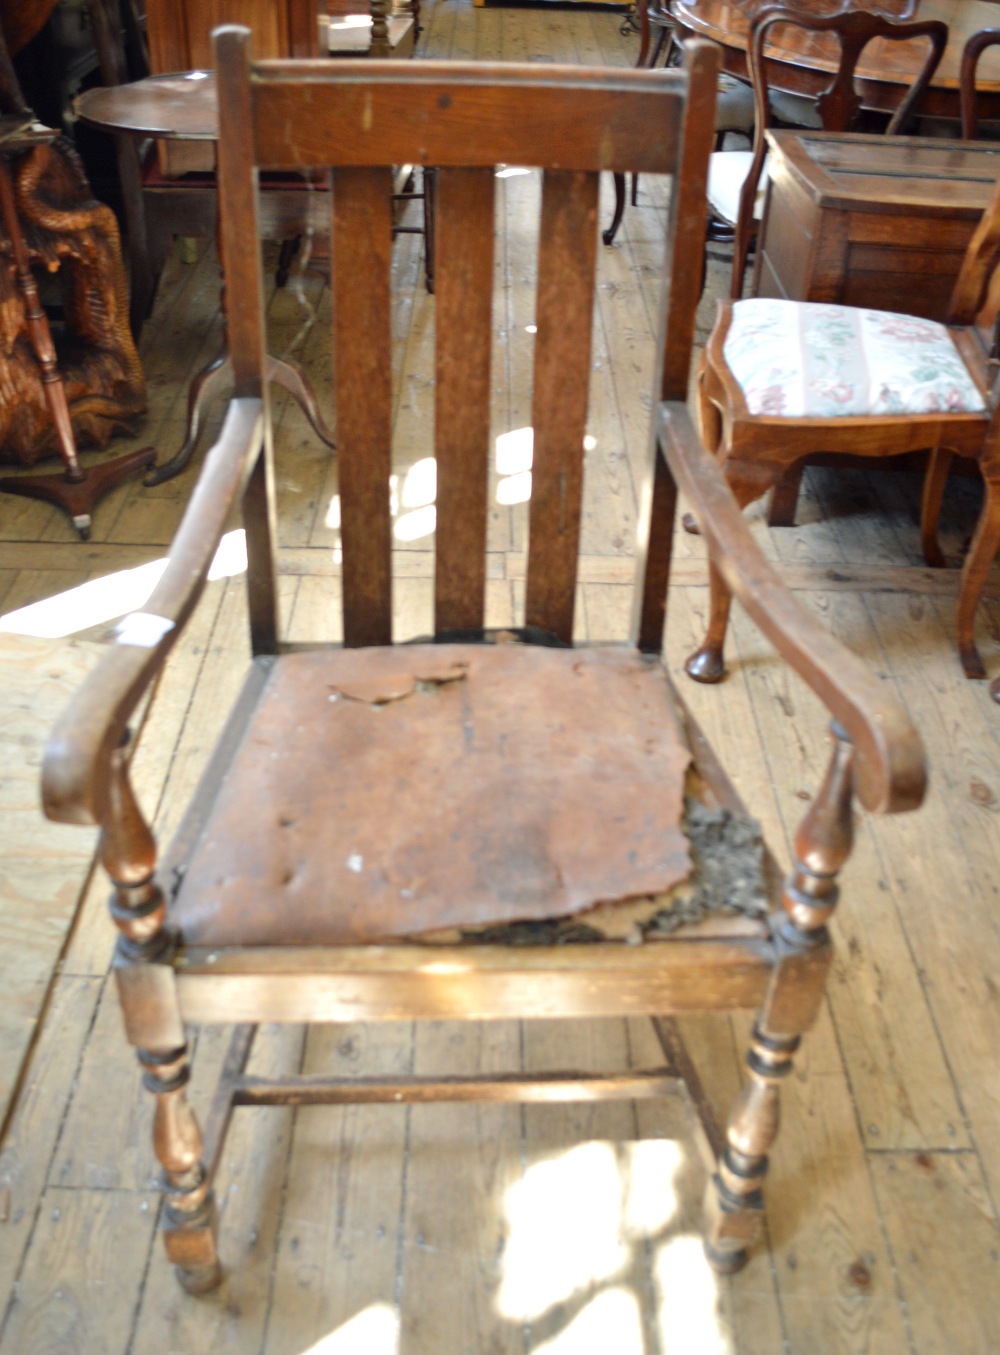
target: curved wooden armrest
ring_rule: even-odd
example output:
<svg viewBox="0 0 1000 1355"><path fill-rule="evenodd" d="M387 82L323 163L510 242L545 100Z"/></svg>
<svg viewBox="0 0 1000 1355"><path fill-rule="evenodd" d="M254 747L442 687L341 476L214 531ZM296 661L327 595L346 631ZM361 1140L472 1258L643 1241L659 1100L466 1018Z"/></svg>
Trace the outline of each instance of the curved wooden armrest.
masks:
<svg viewBox="0 0 1000 1355"><path fill-rule="evenodd" d="M854 784L860 802L871 812L898 812L919 807L927 785L923 744L904 707L877 678L798 603L757 546L717 463L705 452L684 404L666 403L660 406L659 444L670 470L692 506L713 561L730 589L775 648L818 695L849 736L856 753Z"/></svg>
<svg viewBox="0 0 1000 1355"><path fill-rule="evenodd" d="M43 806L47 817L64 822L99 823L103 820L108 788L108 763L141 696L163 664L203 591L207 574L230 513L261 448L263 433L262 400L244 398L231 401L218 441L211 449L169 552L167 566L142 613L159 621L149 636L130 641L128 626L85 682L59 720L45 750L42 775Z"/></svg>

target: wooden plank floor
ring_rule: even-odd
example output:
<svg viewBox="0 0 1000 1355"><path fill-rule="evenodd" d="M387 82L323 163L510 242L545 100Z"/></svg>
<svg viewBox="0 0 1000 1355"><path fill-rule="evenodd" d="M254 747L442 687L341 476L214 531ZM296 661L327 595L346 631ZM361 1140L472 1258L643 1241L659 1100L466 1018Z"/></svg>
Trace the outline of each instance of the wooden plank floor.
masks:
<svg viewBox="0 0 1000 1355"><path fill-rule="evenodd" d="M703 1177L683 1103L555 1107L375 1107L239 1112L219 1183L226 1282L213 1297L183 1297L160 1252L148 1105L106 977L113 936L100 879L88 884L85 856L39 846L39 876L71 901L17 963L19 893L0 879L5 982L19 1005L9 1048L15 1092L0 1153L0 1355L356 1355L703 1354L979 1355L1000 1349L1000 1087L996 1052L1000 1045L1000 711L959 670L951 631L958 573L921 567L915 518L919 485L906 475L809 472L796 528L769 531L758 508L749 514L760 542L807 604L896 687L924 733L932 767L931 797L919 815L861 823L836 922L839 955L824 1011L784 1092L784 1121L769 1180L768 1238L741 1276L715 1279L700 1255L698 1216ZM581 637L621 639L626 629L638 479L643 458L665 188L644 179L616 247L600 253L579 615ZM92 542L78 543L62 514L26 499L0 498L0 628L95 638L120 613L138 606L193 483L197 466L155 490L125 485L97 507ZM355 1071L637 1065L656 1056L644 1022L264 1030L254 1056L259 1068ZM735 618L728 682L684 691L775 847L784 853L826 761L823 713L743 618ZM499 181L488 608L493 625L512 622L523 605L537 176L510 168ZM167 670L135 756L135 786L159 833L170 833L248 658L237 540ZM425 424L432 397L433 300L424 292L419 239L403 235L395 245L396 628L401 636L430 629L434 476ZM277 398L284 621L293 638L338 637L336 468L295 407ZM619 36L620 15L593 10L473 9L471 0L431 0L423 51L430 57L630 64L638 41ZM218 277L207 249L195 265L171 263L142 346L152 408L141 438L168 453L181 437L186 381L219 344ZM323 277L307 272L270 300L270 345L304 363L329 409L329 293ZM667 657L674 673L701 634L707 607L702 543L679 534ZM684 1023L715 1103L725 1108L737 1088L749 1021L717 1017ZM944 550L955 564L976 520L977 490L967 482L948 490ZM201 1109L226 1047L227 1031L198 1035L193 1096ZM1000 578L993 572L979 632L988 669L1000 670ZM723 257L711 258L701 337L727 273ZM36 721L24 730L25 763L38 756ZM8 731L17 711L4 690L0 707Z"/></svg>

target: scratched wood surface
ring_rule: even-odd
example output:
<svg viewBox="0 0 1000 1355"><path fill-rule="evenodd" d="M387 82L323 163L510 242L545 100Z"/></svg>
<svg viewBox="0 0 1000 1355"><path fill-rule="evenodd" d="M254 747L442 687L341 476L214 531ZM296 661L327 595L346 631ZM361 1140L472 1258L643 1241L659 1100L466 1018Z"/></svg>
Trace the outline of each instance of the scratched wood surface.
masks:
<svg viewBox="0 0 1000 1355"><path fill-rule="evenodd" d="M100 878L88 883L87 852L29 838L38 867L30 895L0 878L5 1012L20 1014L0 1047L14 1099L0 1148L0 1354L221 1355L448 1355L452 1352L797 1355L975 1355L1000 1348L998 1268L1000 973L1000 711L959 671L951 634L958 571L922 567L916 522L920 486L906 476L809 471L795 528L768 530L759 507L749 512L760 542L805 602L897 688L924 732L932 765L931 798L921 814L861 824L836 923L840 951L823 1013L784 1092L784 1120L769 1181L769 1240L739 1277L719 1281L703 1263L696 1231L704 1175L683 1103L556 1107L382 1107L239 1111L219 1184L226 1283L208 1300L184 1297L160 1254L147 1098L122 1034L107 967L113 937ZM666 188L646 175L614 249L599 249L574 628L578 638L620 639L627 629L638 479L643 465ZM496 181L486 624L509 625L525 610L538 177L511 167ZM70 616L86 643L140 596L193 485L200 456L185 474L151 491L127 484L97 506L91 543L76 542L63 514L27 500L0 499L0 615L106 579L89 612ZM260 1070L365 1072L641 1065L658 1057L648 1025L614 1023L265 1030L253 1057ZM714 690L685 685L685 696L781 856L826 762L824 723L812 697L783 670L749 623L735 618L730 680ZM434 613L434 304L423 289L419 237L401 236L393 247L393 624L398 638L428 632ZM135 756L134 785L161 833L172 830L248 657L237 540L167 670ZM337 469L296 408L276 392L283 624L292 639L340 639ZM440 57L630 64L638 46L608 11L474 8L470 0L429 0L423 52ZM215 259L205 251L194 266L172 261L142 345L152 410L140 438L170 452L182 436L187 381L220 342ZM329 410L330 295L323 272L307 269L269 299L269 346L304 363ZM703 629L707 601L701 541L679 534L669 616L668 664L675 675ZM712 1016L684 1023L710 1097L722 1111L738 1086L749 1022ZM19 725L13 686L0 689L9 785L20 816L38 719ZM975 484L951 485L942 530L946 555L957 565L978 511ZM198 1035L192 1099L203 1111L229 1032L209 1029ZM1000 570L989 581L980 635L988 667L1000 667ZM711 257L698 334L704 340L729 267L723 251ZM71 639L51 642L64 663Z"/></svg>

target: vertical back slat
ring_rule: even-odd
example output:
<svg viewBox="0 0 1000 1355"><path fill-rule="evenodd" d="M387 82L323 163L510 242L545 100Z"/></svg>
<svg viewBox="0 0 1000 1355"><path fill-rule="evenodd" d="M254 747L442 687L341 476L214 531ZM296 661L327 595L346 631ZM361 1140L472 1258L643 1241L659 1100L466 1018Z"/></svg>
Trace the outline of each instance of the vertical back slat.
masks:
<svg viewBox="0 0 1000 1355"><path fill-rule="evenodd" d="M485 568L490 430L491 305L493 280L494 173L491 168L442 169L437 173L436 230L435 253L444 266L436 272L435 447L437 462L437 512L435 586L435 631L470 630L483 627L485 604Z"/></svg>
<svg viewBox="0 0 1000 1355"><path fill-rule="evenodd" d="M583 445L588 401L595 276L599 179L597 173L550 170L543 175L536 323L537 329L532 409L533 455L525 622L552 632L569 644L572 640L583 477Z"/></svg>
<svg viewBox="0 0 1000 1355"><path fill-rule="evenodd" d="M680 134L679 164L672 186L661 295L657 363L660 400L686 401L696 314L701 291L707 209L707 180L708 160L714 138L714 117L720 50L711 42L693 41L685 44L685 67L688 77L688 92ZM658 416L654 406L646 473L641 487L637 529L637 553L631 637L642 652L659 653L663 645L677 492L657 442Z"/></svg>
<svg viewBox="0 0 1000 1355"><path fill-rule="evenodd" d="M274 653L278 646L277 547L276 504L266 370L266 334L258 223L257 173L253 138L252 91L250 79L251 35L245 28L228 26L216 32L215 41L220 128L217 169L220 250L224 271L227 339L234 375L234 396L258 397L264 402L265 432L261 452L251 473L242 503L248 555L247 588L252 650L255 654Z"/></svg>
<svg viewBox="0 0 1000 1355"><path fill-rule="evenodd" d="M391 170L382 167L333 170L331 256L336 427L341 513L344 645L353 646L391 644L391 533L389 483L391 468L391 331L390 310L391 218Z"/></svg>

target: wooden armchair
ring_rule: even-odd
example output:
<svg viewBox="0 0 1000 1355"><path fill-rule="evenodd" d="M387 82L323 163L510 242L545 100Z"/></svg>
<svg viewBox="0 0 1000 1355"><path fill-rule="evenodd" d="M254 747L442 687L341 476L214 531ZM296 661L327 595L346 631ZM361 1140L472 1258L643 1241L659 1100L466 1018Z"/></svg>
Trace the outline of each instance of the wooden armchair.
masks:
<svg viewBox="0 0 1000 1355"><path fill-rule="evenodd" d="M718 57L711 44L690 44L685 73L454 63L250 63L250 32L228 26L215 34L221 110L220 185L236 393L145 613L122 621L115 646L55 730L44 765L45 811L58 820L99 824L119 938L115 966L127 1030L156 1103L154 1144L165 1175L165 1243L185 1288L203 1291L219 1280L212 1179L233 1106L366 1100L631 1098L657 1094L669 1073L693 1073L671 1017L699 1009L759 1008L745 1085L725 1136L707 1126L716 1154L706 1246L718 1268L738 1268L760 1227L762 1178L777 1125L778 1087L822 999L837 874L850 849L853 798L874 812L915 808L925 790L922 747L897 699L796 606L758 554L721 475L696 438L684 407L699 279L683 262L701 247ZM255 183L256 165L332 165L333 340L342 525L343 648L293 647L279 642L274 498ZM676 699L661 660L677 483L693 502L750 611L835 715L831 766L797 837L797 859L783 886L714 757ZM674 175L651 447L635 595L634 645L572 648L601 171ZM265 1081L243 1075L252 1029L260 1022L619 1015L651 1013L669 1066L589 1080L578 1072L507 1076ZM438 469L434 636L426 643L392 646L390 167L402 162L439 165L434 444ZM173 845L160 855L128 783L128 722L194 608L231 509L241 501L248 539L248 598L254 657L244 689ZM524 626L496 634L484 630L495 167L506 162L543 168L533 402L534 456ZM246 1022L236 1037L204 1138L186 1102L188 1023ZM736 916L721 917L711 879L728 855L745 881ZM672 930L682 899L704 916Z"/></svg>
<svg viewBox="0 0 1000 1355"><path fill-rule="evenodd" d="M928 38L927 55L918 76L888 124L888 134L904 129L940 62L948 40L948 25L936 20L900 23L866 9L847 7L831 14L818 15L790 6L774 5L759 10L754 19L748 40L748 63L755 103L754 142L751 151L718 151L711 159L708 188L709 204L715 217L736 227L731 278L731 297L741 297L749 248L763 213L766 178L766 132L771 123L766 56L767 35L774 27L791 25L816 34L836 34L839 46L839 63L830 84L816 96L816 108L823 128L828 131L847 131L861 112L861 100L854 87L854 72L863 51L871 41L909 41L916 38Z"/></svg>
<svg viewBox="0 0 1000 1355"><path fill-rule="evenodd" d="M1000 547L1000 422L997 387L1000 221L1000 181L968 247L949 307L949 326L913 317L844 306L766 299L721 302L699 375L699 409L703 441L717 459L741 507L761 497L811 450L881 457L934 448L924 486L921 527L923 554L930 564L944 564L936 536L941 497L953 454L976 457L985 481L985 501L963 570L956 622L960 661L967 678L984 678L986 673L974 639L975 615L988 571ZM688 659L687 672L701 682L716 682L725 675L723 649L731 597L717 558L712 556L710 625L703 645Z"/></svg>

